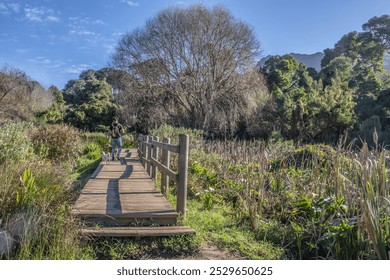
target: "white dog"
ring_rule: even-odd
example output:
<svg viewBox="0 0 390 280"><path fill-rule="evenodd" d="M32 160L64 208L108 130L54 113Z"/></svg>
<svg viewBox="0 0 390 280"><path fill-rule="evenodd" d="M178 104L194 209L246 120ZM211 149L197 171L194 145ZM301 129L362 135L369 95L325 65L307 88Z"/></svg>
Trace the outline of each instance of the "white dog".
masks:
<svg viewBox="0 0 390 280"><path fill-rule="evenodd" d="M102 152L102 162L103 164L107 164L109 162L110 158L110 157L109 153L105 154L107 153Z"/></svg>

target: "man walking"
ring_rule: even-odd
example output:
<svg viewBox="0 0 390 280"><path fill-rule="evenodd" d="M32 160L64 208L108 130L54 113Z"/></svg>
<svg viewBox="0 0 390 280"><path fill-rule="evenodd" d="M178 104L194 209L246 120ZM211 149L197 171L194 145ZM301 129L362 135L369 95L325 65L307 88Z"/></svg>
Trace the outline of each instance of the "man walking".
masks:
<svg viewBox="0 0 390 280"><path fill-rule="evenodd" d="M120 160L120 155L122 148L122 139L121 137L124 132L123 126L119 123L117 118L116 117L110 126L110 129L109 134L112 140L112 149L111 154L113 162L115 159L115 150L118 145L118 150L117 154L116 159Z"/></svg>

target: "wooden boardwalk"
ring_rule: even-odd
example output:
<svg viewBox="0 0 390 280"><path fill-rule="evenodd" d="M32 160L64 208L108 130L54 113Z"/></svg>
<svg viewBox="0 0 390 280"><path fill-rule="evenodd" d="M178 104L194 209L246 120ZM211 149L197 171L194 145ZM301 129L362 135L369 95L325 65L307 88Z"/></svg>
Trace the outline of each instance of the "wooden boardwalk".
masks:
<svg viewBox="0 0 390 280"><path fill-rule="evenodd" d="M154 183L139 161L137 149L124 149L120 156L120 160L112 161L105 164L101 163L92 175L82 191L74 206L74 212L83 220L88 228L83 229L83 233L91 235L110 236L164 236L188 234L194 234L194 231L188 227L182 227L176 226L178 215L167 200L155 186Z"/></svg>

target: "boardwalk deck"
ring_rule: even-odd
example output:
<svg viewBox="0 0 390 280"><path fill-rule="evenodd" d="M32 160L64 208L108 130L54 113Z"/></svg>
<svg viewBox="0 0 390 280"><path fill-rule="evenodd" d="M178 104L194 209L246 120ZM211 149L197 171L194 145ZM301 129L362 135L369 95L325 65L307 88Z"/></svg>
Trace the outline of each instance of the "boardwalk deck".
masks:
<svg viewBox="0 0 390 280"><path fill-rule="evenodd" d="M178 214L166 199L155 186L153 182L139 161L136 149L128 149L121 153L121 160L113 161L106 164L100 164L91 177L83 189L74 206L74 211L80 218L84 220L86 225L95 228L95 230L85 229L84 233L90 233L94 235L110 235L117 236L119 231L121 236L126 236L126 227L138 227L127 230L128 236L140 235L159 236L159 231L161 236L180 234L193 234L194 230L184 229L176 226ZM153 230L148 230L145 226L153 226ZM100 227L102 234L99 234L96 229ZM118 227L116 230L111 227ZM157 228L161 227L160 232ZM175 226L168 228L166 226Z"/></svg>

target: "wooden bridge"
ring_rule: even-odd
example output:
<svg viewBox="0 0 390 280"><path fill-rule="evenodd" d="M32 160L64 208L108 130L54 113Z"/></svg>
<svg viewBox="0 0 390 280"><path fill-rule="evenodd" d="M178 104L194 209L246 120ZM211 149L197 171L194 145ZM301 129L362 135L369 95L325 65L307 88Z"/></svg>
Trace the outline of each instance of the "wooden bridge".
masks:
<svg viewBox="0 0 390 280"><path fill-rule="evenodd" d="M83 234L93 236L166 236L195 234L194 230L189 227L177 226L178 214L185 215L187 189L188 150L188 135L181 135L179 145L171 145L169 139L163 139L163 142L158 142L158 138L140 135L138 149L124 149L120 156L120 160L100 164L86 184L74 206L74 211L84 222L86 227L82 229ZM164 192L170 179L177 182L177 208L173 208L162 193L157 189L154 182L157 178L158 169L161 173L161 187ZM170 152L178 152L178 173L170 169Z"/></svg>

